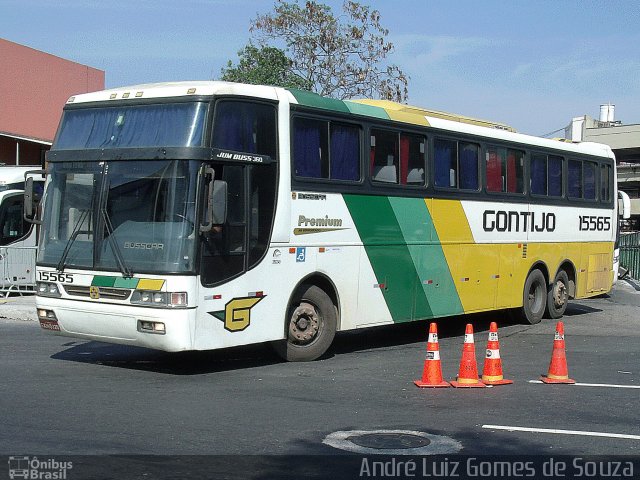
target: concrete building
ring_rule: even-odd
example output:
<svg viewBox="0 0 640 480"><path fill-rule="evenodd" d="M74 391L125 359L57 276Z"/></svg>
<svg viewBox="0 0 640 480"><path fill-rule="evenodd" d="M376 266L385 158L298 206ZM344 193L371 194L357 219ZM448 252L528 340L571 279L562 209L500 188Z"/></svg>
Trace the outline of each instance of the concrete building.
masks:
<svg viewBox="0 0 640 480"><path fill-rule="evenodd" d="M65 102L71 95L104 89L105 72L97 69L61 58L0 38L0 63L2 67L0 77L0 162L9 165L40 165L42 156L53 140Z"/></svg>
<svg viewBox="0 0 640 480"><path fill-rule="evenodd" d="M585 141L603 143L611 147L616 157L618 170L618 188L628 194L631 199L631 211L632 219L630 227L634 230L640 230L640 124L624 124L620 121L615 119L615 106L610 104L603 104L600 108L600 116L598 120L586 115L574 118L571 123L565 130L565 138L575 141Z"/></svg>

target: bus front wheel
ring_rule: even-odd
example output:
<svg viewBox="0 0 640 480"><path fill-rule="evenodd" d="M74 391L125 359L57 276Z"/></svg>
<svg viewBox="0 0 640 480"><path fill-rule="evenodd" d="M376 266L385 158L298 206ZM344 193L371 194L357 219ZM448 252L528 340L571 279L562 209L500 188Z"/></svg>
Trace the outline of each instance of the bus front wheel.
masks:
<svg viewBox="0 0 640 480"><path fill-rule="evenodd" d="M275 343L277 353L284 359L288 361L312 361L324 354L331 344L335 335L337 323L337 311L331 299L324 290L314 285L302 285L292 300L288 310L286 329L286 339Z"/></svg>
<svg viewBox="0 0 640 480"><path fill-rule="evenodd" d="M530 324L536 324L540 322L545 312L547 301L547 286L545 278L540 270L534 269L529 274L526 280L523 293L523 301L522 314L525 320Z"/></svg>
<svg viewBox="0 0 640 480"><path fill-rule="evenodd" d="M568 291L569 281L567 273L563 270L560 270L557 274L553 283L548 287L547 302L547 316L552 319L557 319L562 317L567 307L568 297Z"/></svg>

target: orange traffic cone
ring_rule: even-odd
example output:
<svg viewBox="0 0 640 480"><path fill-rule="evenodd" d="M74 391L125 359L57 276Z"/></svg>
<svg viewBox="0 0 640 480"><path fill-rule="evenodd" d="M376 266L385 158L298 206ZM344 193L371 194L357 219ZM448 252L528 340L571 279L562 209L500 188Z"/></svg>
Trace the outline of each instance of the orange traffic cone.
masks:
<svg viewBox="0 0 640 480"><path fill-rule="evenodd" d="M436 323L430 323L427 347L427 353L423 369L422 380L414 380L414 384L421 388L428 387L450 387L449 383L443 380L441 368L437 329Z"/></svg>
<svg viewBox="0 0 640 480"><path fill-rule="evenodd" d="M502 369L501 358L499 348L498 330L496 322L491 322L483 370L482 379L483 383L490 385L496 385L513 384L512 380L504 379Z"/></svg>
<svg viewBox="0 0 640 480"><path fill-rule="evenodd" d="M545 383L574 384L575 380L569 378L565 351L564 330L563 322L557 322L557 323L553 347L552 356L547 376L541 376L540 380Z"/></svg>
<svg viewBox="0 0 640 480"><path fill-rule="evenodd" d="M463 351L458 374L457 381L451 381L451 385L456 388L485 387L487 386L483 383L478 380L478 373L475 353L475 349L473 333L473 328L471 324L467 324L466 327Z"/></svg>

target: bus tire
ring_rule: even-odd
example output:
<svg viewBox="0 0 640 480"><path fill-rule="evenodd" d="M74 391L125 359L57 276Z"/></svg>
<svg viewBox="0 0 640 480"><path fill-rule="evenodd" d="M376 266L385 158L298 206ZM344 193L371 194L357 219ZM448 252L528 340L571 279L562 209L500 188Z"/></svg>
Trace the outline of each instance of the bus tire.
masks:
<svg viewBox="0 0 640 480"><path fill-rule="evenodd" d="M567 273L563 270L560 270L556 275L553 283L548 288L546 312L548 317L552 319L557 319L562 317L567 307L569 296L568 291L569 281Z"/></svg>
<svg viewBox="0 0 640 480"><path fill-rule="evenodd" d="M547 284L544 276L540 270L534 269L529 274L524 285L522 315L523 319L530 324L536 324L540 322L545 312L547 300Z"/></svg>
<svg viewBox="0 0 640 480"><path fill-rule="evenodd" d="M288 361L311 361L315 360L325 353L331 344L335 336L337 325L337 310L331 299L326 292L317 286L305 284L301 286L292 300L287 312L286 327L286 339L275 343L277 353L284 359Z"/></svg>

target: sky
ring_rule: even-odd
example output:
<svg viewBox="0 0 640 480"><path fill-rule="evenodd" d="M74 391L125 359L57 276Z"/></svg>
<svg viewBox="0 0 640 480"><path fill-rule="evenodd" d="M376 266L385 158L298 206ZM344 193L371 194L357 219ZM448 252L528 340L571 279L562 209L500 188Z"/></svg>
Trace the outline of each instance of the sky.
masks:
<svg viewBox="0 0 640 480"><path fill-rule="evenodd" d="M524 134L545 135L568 125L573 117L588 114L597 119L601 104L615 103L615 119L627 124L640 124L640 1L629 0L360 0L380 12L382 25L389 29L389 40L396 46L390 60L410 76L408 104L506 123ZM106 71L106 88L152 82L217 79L228 60L237 61L237 52L250 40L249 25L257 14L271 12L276 0L0 0L0 37L38 50ZM323 0L338 16L341 12L342 0Z"/></svg>

